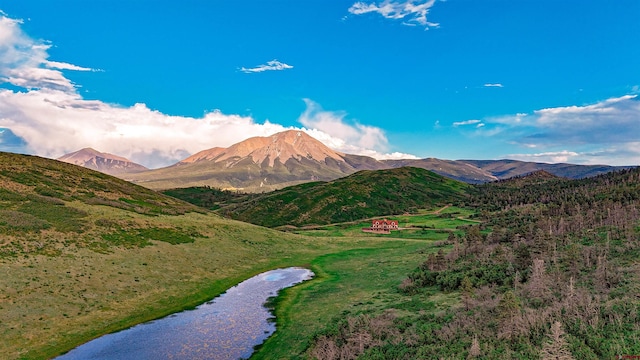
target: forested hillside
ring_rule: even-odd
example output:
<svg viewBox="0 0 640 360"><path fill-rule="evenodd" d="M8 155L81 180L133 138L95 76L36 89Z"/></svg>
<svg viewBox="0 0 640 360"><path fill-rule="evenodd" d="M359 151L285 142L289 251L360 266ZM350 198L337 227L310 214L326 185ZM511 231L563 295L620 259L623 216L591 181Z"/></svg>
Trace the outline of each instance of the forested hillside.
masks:
<svg viewBox="0 0 640 360"><path fill-rule="evenodd" d="M480 186L472 201L484 220L483 225L468 227L463 237L449 236L448 250L428 255L423 263L402 282L398 289L406 295L406 301L368 312L345 314L317 335L308 353L318 359L446 358L525 359L609 359L624 355L640 354L640 222L640 170L634 169L583 180L563 180L543 173ZM459 305L444 310L436 306L439 292L458 292L460 299Z"/></svg>
<svg viewBox="0 0 640 360"><path fill-rule="evenodd" d="M269 193L247 198L245 202L232 203L218 210L219 214L235 219L269 227L276 227L286 225L301 226L315 224L326 224L351 221L392 214L400 214L439 204L464 202L467 197L467 191L472 187L468 184L446 178L424 169L411 167L404 167L390 170L363 170L349 176L328 182L314 182L289 187Z"/></svg>

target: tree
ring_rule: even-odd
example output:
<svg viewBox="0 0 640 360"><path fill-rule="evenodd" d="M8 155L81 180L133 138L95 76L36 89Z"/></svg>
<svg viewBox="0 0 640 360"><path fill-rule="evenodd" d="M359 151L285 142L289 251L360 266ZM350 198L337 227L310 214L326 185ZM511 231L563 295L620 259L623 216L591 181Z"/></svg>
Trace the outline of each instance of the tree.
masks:
<svg viewBox="0 0 640 360"><path fill-rule="evenodd" d="M545 270L544 260L540 259L534 259L531 268L531 275L529 280L526 286L527 291L532 300L540 301L544 301L548 298L550 294L548 277Z"/></svg>
<svg viewBox="0 0 640 360"><path fill-rule="evenodd" d="M468 358L475 358L481 355L481 351L477 335L474 335L470 349L469 348L469 353Z"/></svg>
<svg viewBox="0 0 640 360"><path fill-rule="evenodd" d="M601 293L605 293L608 289L608 276L607 269L608 265L606 256L597 256L597 263L595 275L595 283L596 289L598 289Z"/></svg>
<svg viewBox="0 0 640 360"><path fill-rule="evenodd" d="M510 291L505 292L502 298L499 302L498 306L498 310L500 317L505 318L510 318L518 313L521 307L520 301L516 295L512 291L508 290Z"/></svg>
<svg viewBox="0 0 640 360"><path fill-rule="evenodd" d="M564 334L561 323L557 321L552 324L550 331L549 339L543 346L540 354L543 360L572 360L574 359L571 353L568 349L568 345L566 341L563 336Z"/></svg>
<svg viewBox="0 0 640 360"><path fill-rule="evenodd" d="M472 295L473 297L474 288L473 290L473 285L469 278L466 276L461 280L459 289L460 289L462 296L463 304L465 305L465 309L469 311L471 299Z"/></svg>

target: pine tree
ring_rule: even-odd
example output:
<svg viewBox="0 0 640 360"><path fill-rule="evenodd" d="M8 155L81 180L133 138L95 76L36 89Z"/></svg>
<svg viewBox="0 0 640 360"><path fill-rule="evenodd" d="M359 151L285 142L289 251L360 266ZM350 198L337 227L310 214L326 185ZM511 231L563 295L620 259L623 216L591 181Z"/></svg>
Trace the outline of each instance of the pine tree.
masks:
<svg viewBox="0 0 640 360"><path fill-rule="evenodd" d="M468 358L476 358L476 357L480 356L481 352L480 346L477 335L474 335L471 346L469 350Z"/></svg>
<svg viewBox="0 0 640 360"><path fill-rule="evenodd" d="M549 337L551 338L544 344L540 354L543 360L572 360L574 359L571 353L568 349L568 345L566 341L563 336L564 334L561 323L557 321L552 324Z"/></svg>

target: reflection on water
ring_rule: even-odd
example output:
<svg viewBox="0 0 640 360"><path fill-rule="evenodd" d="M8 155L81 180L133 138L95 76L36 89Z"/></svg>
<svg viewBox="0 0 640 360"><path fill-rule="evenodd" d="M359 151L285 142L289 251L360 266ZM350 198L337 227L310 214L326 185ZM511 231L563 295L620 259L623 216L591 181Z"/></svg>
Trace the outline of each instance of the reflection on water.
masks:
<svg viewBox="0 0 640 360"><path fill-rule="evenodd" d="M299 268L286 268L262 273L235 286L219 297L190 311L186 311L161 319L138 325L120 332L106 335L83 345L55 359L57 360L128 359L229 359L249 358L254 346L263 343L275 330L275 324L267 320L272 316L264 306L267 298L276 295L279 290L311 278L313 274L310 270Z"/></svg>

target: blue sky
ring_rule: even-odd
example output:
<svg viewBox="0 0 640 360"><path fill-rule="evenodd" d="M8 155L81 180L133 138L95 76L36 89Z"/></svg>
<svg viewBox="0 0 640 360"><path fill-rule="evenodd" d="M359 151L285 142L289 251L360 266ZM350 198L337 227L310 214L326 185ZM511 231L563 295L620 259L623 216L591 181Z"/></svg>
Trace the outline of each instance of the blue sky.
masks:
<svg viewBox="0 0 640 360"><path fill-rule="evenodd" d="M448 159L489 159L510 158L530 161L640 165L640 2L636 0L598 1L551 0L343 1L205 1L21 0L0 5L0 129L0 150L55 157L87 146L130 158L151 167L169 165L194 152L217 146L228 146L249 136L263 136L290 128L302 128L337 150L382 158L433 157Z"/></svg>

